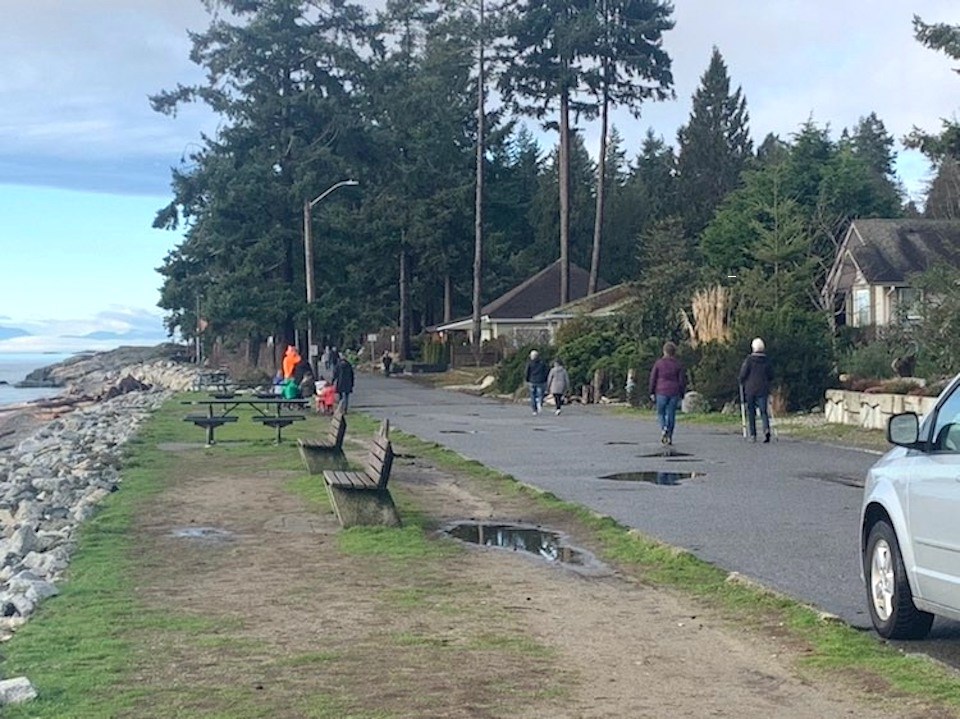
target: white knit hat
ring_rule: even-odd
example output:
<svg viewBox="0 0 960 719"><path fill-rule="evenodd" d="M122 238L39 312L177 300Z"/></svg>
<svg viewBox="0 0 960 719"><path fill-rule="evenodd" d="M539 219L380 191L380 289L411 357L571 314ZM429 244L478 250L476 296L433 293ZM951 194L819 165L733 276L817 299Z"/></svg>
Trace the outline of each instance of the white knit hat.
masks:
<svg viewBox="0 0 960 719"><path fill-rule="evenodd" d="M752 352L757 353L761 353L765 351L765 344L761 338L757 337L758 338L753 339L751 345Z"/></svg>

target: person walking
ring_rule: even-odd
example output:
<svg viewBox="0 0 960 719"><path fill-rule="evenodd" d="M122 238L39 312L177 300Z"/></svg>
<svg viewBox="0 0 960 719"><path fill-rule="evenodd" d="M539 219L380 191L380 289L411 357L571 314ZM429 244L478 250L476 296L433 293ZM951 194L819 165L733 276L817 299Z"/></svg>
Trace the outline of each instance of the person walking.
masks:
<svg viewBox="0 0 960 719"><path fill-rule="evenodd" d="M525 371L525 380L529 388L530 394L530 399L533 415L538 415L542 409L544 394L548 376L548 369L545 362L541 359L538 350L531 350Z"/></svg>
<svg viewBox="0 0 960 719"><path fill-rule="evenodd" d="M656 406L656 410L661 433L661 444L672 445L677 409L686 391L686 379L684 367L676 357L676 345L668 340L663 346L663 356L655 362L651 371L649 381L649 393Z"/></svg>
<svg viewBox="0 0 960 719"><path fill-rule="evenodd" d="M339 359L334 370L332 381L337 393L339 399L339 403L344 413L348 411L350 393L351 395L354 385L354 371L353 367L344 355L340 354Z"/></svg>
<svg viewBox="0 0 960 719"><path fill-rule="evenodd" d="M389 377L391 371L391 367L393 360L389 350L384 350L381 357L381 362L384 376Z"/></svg>
<svg viewBox="0 0 960 719"><path fill-rule="evenodd" d="M764 443L770 443L770 422L768 406L769 402L770 387L773 377L773 371L771 362L765 352L765 345L763 340L757 336L751 343L751 353L745 359L740 369L738 379L745 402L749 436L751 441L756 442L757 437L756 420L756 414L758 409L761 416L764 435Z"/></svg>
<svg viewBox="0 0 960 719"><path fill-rule="evenodd" d="M553 366L550 370L547 379L547 392L553 396L555 403L555 415L560 415L563 404L564 395L570 390L570 382L568 373L563 365L561 360L558 358L554 360Z"/></svg>

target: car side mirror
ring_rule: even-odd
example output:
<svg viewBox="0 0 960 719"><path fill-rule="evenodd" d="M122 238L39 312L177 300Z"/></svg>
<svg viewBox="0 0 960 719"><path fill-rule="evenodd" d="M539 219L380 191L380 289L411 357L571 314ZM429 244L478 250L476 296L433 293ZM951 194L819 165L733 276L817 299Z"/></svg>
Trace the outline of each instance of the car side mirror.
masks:
<svg viewBox="0 0 960 719"><path fill-rule="evenodd" d="M889 442L895 445L907 447L915 447L919 438L919 419L917 414L913 412L907 412L894 415L889 419L887 427L887 438Z"/></svg>

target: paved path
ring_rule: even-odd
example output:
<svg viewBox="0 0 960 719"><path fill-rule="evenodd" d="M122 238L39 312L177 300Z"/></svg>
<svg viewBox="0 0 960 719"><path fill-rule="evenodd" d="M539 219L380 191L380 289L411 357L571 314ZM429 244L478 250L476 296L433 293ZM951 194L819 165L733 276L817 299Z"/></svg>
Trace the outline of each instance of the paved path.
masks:
<svg viewBox="0 0 960 719"><path fill-rule="evenodd" d="M430 389L402 379L360 375L351 407L391 421L393 426L424 439L433 441L567 500L584 505L730 571L738 571L776 589L835 614L857 627L870 626L859 576L857 529L861 489L849 484L861 480L877 455L857 450L831 447L782 437L768 445L744 443L737 428L686 425L680 415L673 449L682 456L664 457L654 420L619 415L601 407L572 406L557 418L552 411L534 417L526 404L510 404L445 390ZM693 472L703 475L672 486L600 479L607 474L638 471Z"/></svg>

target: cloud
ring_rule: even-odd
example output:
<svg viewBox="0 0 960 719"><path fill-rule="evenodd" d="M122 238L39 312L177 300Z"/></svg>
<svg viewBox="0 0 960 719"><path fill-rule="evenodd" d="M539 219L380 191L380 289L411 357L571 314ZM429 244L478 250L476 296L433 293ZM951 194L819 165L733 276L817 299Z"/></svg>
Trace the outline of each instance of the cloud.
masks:
<svg viewBox="0 0 960 719"><path fill-rule="evenodd" d="M89 318L24 322L18 323L28 335L4 338L0 333L0 352L73 352L87 349L102 350L124 345L151 345L169 341L161 315L149 310L119 306L113 306Z"/></svg>

